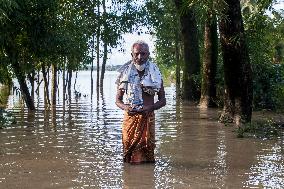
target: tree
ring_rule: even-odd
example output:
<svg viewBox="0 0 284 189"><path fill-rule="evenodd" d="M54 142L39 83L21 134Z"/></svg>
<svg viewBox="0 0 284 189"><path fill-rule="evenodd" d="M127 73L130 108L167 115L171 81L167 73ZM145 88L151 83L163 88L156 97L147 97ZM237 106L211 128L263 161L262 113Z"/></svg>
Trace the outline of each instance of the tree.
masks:
<svg viewBox="0 0 284 189"><path fill-rule="evenodd" d="M23 7L24 3L25 2L17 1L7 1L2 4L3 8L1 12L4 14L4 18L1 18L1 49L7 56L7 62L12 68L19 83L23 98L29 110L35 110L34 104L29 91L28 87L26 83L26 76L23 58L25 57L25 53L26 49L25 42L27 37L26 26L29 18L25 17L26 9L19 10Z"/></svg>
<svg viewBox="0 0 284 189"><path fill-rule="evenodd" d="M178 19L178 15L177 10L175 7L174 1L168 1L164 0L162 1L157 0L153 1L148 1L146 4L147 11L145 13L146 17L145 21L148 28L151 34L155 36L155 62L159 65L161 70L166 77L170 75L171 82L174 76L172 73L175 68L176 91L178 97L180 94L180 82L181 58L182 46L180 28L180 23ZM169 28L171 28L173 32L169 32Z"/></svg>
<svg viewBox="0 0 284 189"><path fill-rule="evenodd" d="M202 81L201 96L199 105L204 108L211 107L215 107L216 105L216 77L218 53L218 46L217 25L216 16L213 14L208 13L208 18L205 22L204 30L204 49L203 66Z"/></svg>
<svg viewBox="0 0 284 189"><path fill-rule="evenodd" d="M201 96L199 106L203 108L213 107L217 107L216 101L217 97L216 96L216 89L217 85L216 81L217 71L218 49L218 43L217 22L217 18L218 12L222 3L219 1L206 1L198 6L202 15L202 21L200 22L205 22L204 27L204 38L203 61L202 71L201 92Z"/></svg>
<svg viewBox="0 0 284 189"><path fill-rule="evenodd" d="M197 24L196 20L195 15L194 7L187 8L183 8L188 6L184 5L182 0L175 0L175 4L177 9L180 14L179 16L181 25L181 32L182 36L184 53L183 52L184 57L184 61L183 82L183 98L187 100L194 101L199 100L200 96L199 78L200 70L200 63L199 44Z"/></svg>
<svg viewBox="0 0 284 189"><path fill-rule="evenodd" d="M249 50L253 72L253 107L255 110L264 109L270 109L274 110L283 107L283 99L284 95L283 93L284 67L277 57L281 57L282 56L276 52L284 41L283 33L284 31L284 16L283 12L274 9L273 4L277 2L272 0L268 0L266 1L246 1L242 8L244 17L245 29L247 35Z"/></svg>
<svg viewBox="0 0 284 189"><path fill-rule="evenodd" d="M253 94L252 81L252 73L248 51L245 36L240 4L240 0L225 0L228 6L223 13L228 17L222 17L219 22L220 38L221 42L224 66L224 78L225 82L224 101L224 106L222 114L220 117L221 122L234 122L239 125L244 122L250 122L252 113L252 98Z"/></svg>

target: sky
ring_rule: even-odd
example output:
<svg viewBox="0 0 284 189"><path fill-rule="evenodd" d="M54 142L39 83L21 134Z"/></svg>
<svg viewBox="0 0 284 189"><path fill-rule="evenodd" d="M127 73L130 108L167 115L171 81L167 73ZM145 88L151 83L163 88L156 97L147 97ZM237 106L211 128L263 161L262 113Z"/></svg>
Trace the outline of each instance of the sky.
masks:
<svg viewBox="0 0 284 189"><path fill-rule="evenodd" d="M276 5L278 9L279 8L284 9L284 0L278 0L278 2L275 6L274 4L274 8ZM279 6L279 7L278 8L278 6Z"/></svg>
<svg viewBox="0 0 284 189"><path fill-rule="evenodd" d="M125 42L123 43L122 48L126 51L122 52L118 50L120 49L112 49L112 53L110 54L109 65L122 65L128 61L131 60L131 48L132 44L138 40L142 40L148 43L150 51L150 57L152 54L152 58L153 57L155 49L154 48L154 41L153 37L149 34L141 34L139 35L135 33L131 34L130 33L128 34L123 35L123 38Z"/></svg>
<svg viewBox="0 0 284 189"><path fill-rule="evenodd" d="M143 40L147 43L149 44L150 52L150 56L152 55L153 58L154 54L154 50L155 52L154 45L154 41L153 37L149 34L143 34L139 35L135 33L131 34L130 33L128 34L123 35L124 42L122 46L122 48L126 51L122 52L118 50L120 49L112 49L112 53L110 54L109 61L108 65L122 65L128 61L131 60L131 46L135 41L139 40ZM283 9L284 11L284 0L279 0L278 3L273 6L274 8L278 10Z"/></svg>

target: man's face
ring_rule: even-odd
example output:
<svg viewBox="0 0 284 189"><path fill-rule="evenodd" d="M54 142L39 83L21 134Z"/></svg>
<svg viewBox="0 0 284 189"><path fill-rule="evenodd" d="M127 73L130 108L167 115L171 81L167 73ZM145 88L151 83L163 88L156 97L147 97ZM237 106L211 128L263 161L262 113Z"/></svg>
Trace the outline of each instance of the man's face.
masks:
<svg viewBox="0 0 284 189"><path fill-rule="evenodd" d="M147 48L143 45L135 45L131 54L132 55L132 59L134 63L140 65L145 64L149 57L149 52Z"/></svg>

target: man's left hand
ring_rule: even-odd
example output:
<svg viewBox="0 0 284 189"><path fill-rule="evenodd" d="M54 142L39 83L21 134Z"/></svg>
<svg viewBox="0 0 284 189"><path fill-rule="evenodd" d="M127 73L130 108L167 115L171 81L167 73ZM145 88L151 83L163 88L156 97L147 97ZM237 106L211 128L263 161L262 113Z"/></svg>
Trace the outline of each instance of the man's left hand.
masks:
<svg viewBox="0 0 284 189"><path fill-rule="evenodd" d="M153 106L151 105L144 105L142 109L138 110L138 112L145 113L145 114L149 113L153 111Z"/></svg>

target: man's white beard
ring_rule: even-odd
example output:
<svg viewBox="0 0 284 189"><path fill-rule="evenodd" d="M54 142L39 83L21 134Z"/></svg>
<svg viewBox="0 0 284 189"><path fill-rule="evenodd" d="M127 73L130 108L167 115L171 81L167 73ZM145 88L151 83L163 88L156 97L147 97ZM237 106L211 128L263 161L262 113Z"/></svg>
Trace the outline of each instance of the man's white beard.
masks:
<svg viewBox="0 0 284 189"><path fill-rule="evenodd" d="M135 64L134 64L137 70L139 71L143 71L145 68L146 67L146 63L141 64L143 65Z"/></svg>

